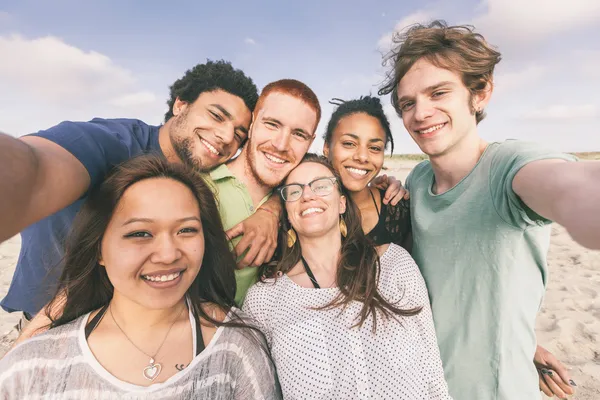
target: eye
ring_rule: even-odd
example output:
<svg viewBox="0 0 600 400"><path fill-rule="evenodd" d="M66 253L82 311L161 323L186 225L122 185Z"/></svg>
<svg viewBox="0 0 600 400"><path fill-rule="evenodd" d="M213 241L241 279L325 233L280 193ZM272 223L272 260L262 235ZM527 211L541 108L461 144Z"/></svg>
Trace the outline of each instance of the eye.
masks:
<svg viewBox="0 0 600 400"><path fill-rule="evenodd" d="M178 233L188 234L193 233L198 233L198 229L193 227L188 227L181 229Z"/></svg>
<svg viewBox="0 0 600 400"><path fill-rule="evenodd" d="M344 141L346 142L342 142L342 145L345 147L350 148L355 146L355 143L348 141Z"/></svg>
<svg viewBox="0 0 600 400"><path fill-rule="evenodd" d="M145 231L137 231L125 235L124 237L127 238L147 238L152 237L150 233Z"/></svg>
<svg viewBox="0 0 600 400"><path fill-rule="evenodd" d="M299 131L296 131L292 134L295 136L303 140L307 140L309 139L308 135L304 133Z"/></svg>
<svg viewBox="0 0 600 400"><path fill-rule="evenodd" d="M437 91L432 94L432 97L440 97L446 94L447 93L449 92L445 91Z"/></svg>
<svg viewBox="0 0 600 400"><path fill-rule="evenodd" d="M223 117L219 114L209 110L209 112L213 118L214 119L220 122L222 122L224 121Z"/></svg>
<svg viewBox="0 0 600 400"><path fill-rule="evenodd" d="M268 127L268 128L275 129L278 127L277 124L274 123L270 121L264 121L264 125Z"/></svg>
<svg viewBox="0 0 600 400"><path fill-rule="evenodd" d="M382 150L382 148L377 146L373 146L372 148L371 146L371 150L375 152L381 152Z"/></svg>
<svg viewBox="0 0 600 400"><path fill-rule="evenodd" d="M400 107L402 111L407 111L411 109L414 105L414 102L410 101L403 103Z"/></svg>

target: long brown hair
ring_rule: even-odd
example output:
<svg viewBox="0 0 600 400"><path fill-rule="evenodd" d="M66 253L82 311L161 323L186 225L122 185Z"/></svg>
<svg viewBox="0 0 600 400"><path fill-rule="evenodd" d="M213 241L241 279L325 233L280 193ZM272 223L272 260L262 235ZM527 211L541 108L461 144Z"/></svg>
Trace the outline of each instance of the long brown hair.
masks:
<svg viewBox="0 0 600 400"><path fill-rule="evenodd" d="M341 184L341 178L326 158L312 153L307 153L299 165L306 163L315 163L325 166L337 180L340 194L346 197L346 212L342 215L347 227L347 235L342 240L341 254L337 270L336 281L339 288L339 294L327 306L316 308L321 309L345 308L353 301L364 303L357 322L353 327L362 325L368 317L372 317L374 332L376 328L377 313L381 313L386 318L400 316L413 316L421 312L421 307L405 310L398 308L382 297L377 288L380 274L380 260L374 245L365 235L362 228L360 211L345 188ZM290 249L287 245L287 237L285 233L291 228L284 203L281 221L282 234L279 235L279 247L280 259L278 263L262 266L260 274L262 282L266 278L275 278L281 273L288 273L301 259L302 249L298 240Z"/></svg>
<svg viewBox="0 0 600 400"><path fill-rule="evenodd" d="M91 192L74 221L69 235L66 240L63 267L56 294L45 310L51 321L51 328L65 324L89 312L108 304L112 298L114 289L104 268L99 265L101 243L106 229L118 204L124 193L130 186L143 180L162 177L172 179L183 184L191 190L198 204L205 243L205 250L200 271L187 291L192 307L192 313L217 326L246 326L237 318L232 318L231 322L224 323L216 320L204 311L201 303L212 303L227 314L234 305L236 286L234 271L236 263L227 241L213 194L199 174L183 164L174 164L157 155L143 155L131 159L114 168L101 185ZM65 295L66 301L61 315L53 318L52 310L59 309L63 301Z"/></svg>

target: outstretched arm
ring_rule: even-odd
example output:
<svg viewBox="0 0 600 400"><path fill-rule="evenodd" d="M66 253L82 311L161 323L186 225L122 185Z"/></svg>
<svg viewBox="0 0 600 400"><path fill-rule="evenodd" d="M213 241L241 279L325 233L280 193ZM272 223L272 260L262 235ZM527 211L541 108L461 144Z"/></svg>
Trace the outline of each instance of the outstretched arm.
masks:
<svg viewBox="0 0 600 400"><path fill-rule="evenodd" d="M0 132L0 202L0 242L4 241L18 233L23 229L33 223L48 216L72 203L85 193L90 183L90 178L84 166L70 153L60 146L46 139L38 137L26 137L18 139Z"/></svg>
<svg viewBox="0 0 600 400"><path fill-rule="evenodd" d="M552 159L531 162L522 168L515 176L512 183L513 190L527 206L540 215L565 227L575 241L591 249L600 249L600 161L567 162L563 160Z"/></svg>

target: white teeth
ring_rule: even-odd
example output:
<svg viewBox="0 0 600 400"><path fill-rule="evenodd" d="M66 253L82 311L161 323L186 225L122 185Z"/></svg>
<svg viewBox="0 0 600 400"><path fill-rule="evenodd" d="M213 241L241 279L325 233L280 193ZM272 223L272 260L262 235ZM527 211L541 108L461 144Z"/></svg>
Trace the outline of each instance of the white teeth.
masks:
<svg viewBox="0 0 600 400"><path fill-rule="evenodd" d="M219 151L213 146L205 140L204 139L200 139L203 144L208 148L210 152L216 155L220 155Z"/></svg>
<svg viewBox="0 0 600 400"><path fill-rule="evenodd" d="M421 134L427 134L437 130L443 127L444 125L445 124L440 124L431 127L424 130L418 131Z"/></svg>
<svg viewBox="0 0 600 400"><path fill-rule="evenodd" d="M366 170L358 169L350 167L348 167L347 170L355 174L362 175L366 175L368 171Z"/></svg>
<svg viewBox="0 0 600 400"><path fill-rule="evenodd" d="M175 280L182 273L180 272L179 272L167 275L143 275L142 277L143 279L155 282L165 282Z"/></svg>
<svg viewBox="0 0 600 400"><path fill-rule="evenodd" d="M314 213L322 213L324 210L320 208L314 208L314 207L303 211L301 214L303 216Z"/></svg>
<svg viewBox="0 0 600 400"><path fill-rule="evenodd" d="M265 153L264 153L266 158L273 162L282 164L286 162L285 160L281 159L269 154Z"/></svg>

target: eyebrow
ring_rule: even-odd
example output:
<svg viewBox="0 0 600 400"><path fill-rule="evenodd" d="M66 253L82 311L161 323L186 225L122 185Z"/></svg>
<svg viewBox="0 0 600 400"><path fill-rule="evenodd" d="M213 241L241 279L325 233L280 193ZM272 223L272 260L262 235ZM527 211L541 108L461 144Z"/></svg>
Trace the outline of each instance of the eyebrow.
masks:
<svg viewBox="0 0 600 400"><path fill-rule="evenodd" d="M124 226L138 222L152 223L155 222L153 219L147 218L131 218L121 225ZM201 221L198 217L194 216L190 216L190 217L181 218L176 221L182 223L180 222L194 221L201 222Z"/></svg>
<svg viewBox="0 0 600 400"><path fill-rule="evenodd" d="M345 133L341 136L349 136L357 140L360 140L358 135L353 133ZM374 139L369 139L369 143L378 142L383 142L385 141L379 138L372 138Z"/></svg>
<svg viewBox="0 0 600 400"><path fill-rule="evenodd" d="M263 121L266 121L271 122L277 124L281 126L284 125L283 123L275 118L271 117L262 117ZM292 130L294 131L292 132L299 132L304 134L310 137L315 136L310 134L307 131L301 128L296 128Z"/></svg>
<svg viewBox="0 0 600 400"><path fill-rule="evenodd" d="M423 90L422 92L432 92L438 89L443 86L454 86L454 82L448 81L444 81L428 87ZM397 101L400 102L411 98L408 96L403 96Z"/></svg>

